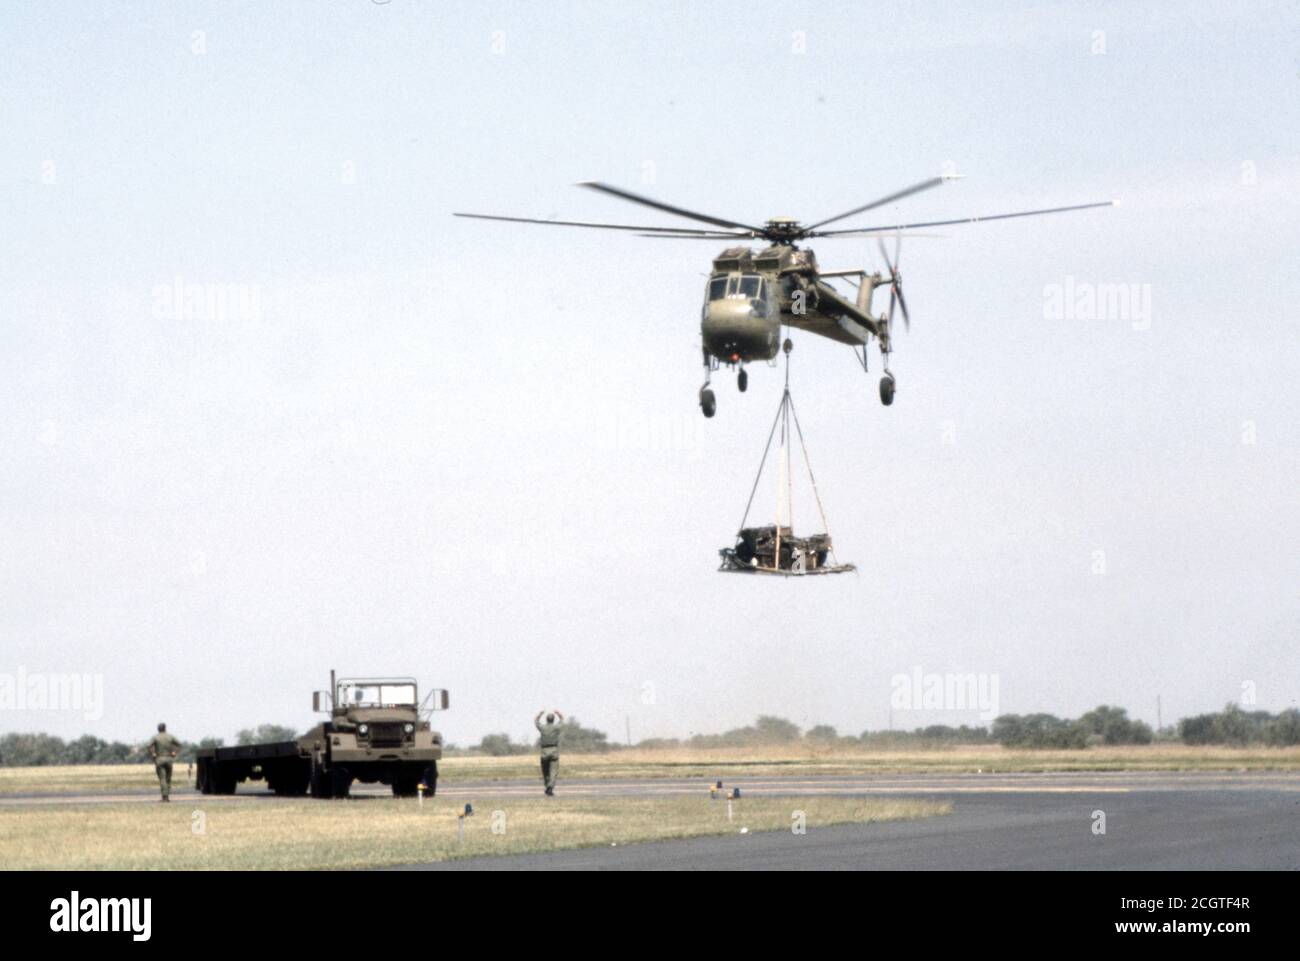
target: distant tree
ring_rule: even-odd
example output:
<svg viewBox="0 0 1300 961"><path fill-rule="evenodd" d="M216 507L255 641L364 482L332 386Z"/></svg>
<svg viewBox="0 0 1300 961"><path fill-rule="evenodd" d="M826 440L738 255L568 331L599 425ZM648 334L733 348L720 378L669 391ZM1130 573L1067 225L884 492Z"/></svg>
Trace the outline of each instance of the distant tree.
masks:
<svg viewBox="0 0 1300 961"><path fill-rule="evenodd" d="M1022 718L1018 715L1009 714L997 717L993 722L992 729L992 736L996 741L1004 746L1018 746L1022 744L1025 738L1025 726Z"/></svg>
<svg viewBox="0 0 1300 961"><path fill-rule="evenodd" d="M583 728L576 717L570 717L565 719L561 725L561 753L604 753L611 750L611 746L608 742L606 733L595 729ZM540 746L540 738L535 744Z"/></svg>
<svg viewBox="0 0 1300 961"><path fill-rule="evenodd" d="M110 764L129 763L143 759L144 754L143 747L130 745L122 742L115 741L110 743L105 747L102 762Z"/></svg>
<svg viewBox="0 0 1300 961"><path fill-rule="evenodd" d="M1204 714L1182 719L1178 726L1179 735L1183 742L1190 745L1219 744L1239 746L1251 743L1270 743L1270 731L1274 730L1281 716L1275 717L1267 712L1244 712L1237 704L1230 703L1218 714Z"/></svg>
<svg viewBox="0 0 1300 961"><path fill-rule="evenodd" d="M1178 724L1179 736L1184 743L1190 745L1204 745L1217 743L1218 732L1217 727L1218 714L1201 714L1181 719Z"/></svg>
<svg viewBox="0 0 1300 961"><path fill-rule="evenodd" d="M489 756L507 756L521 754L530 751L528 744L517 744L512 742L509 735L505 733L485 735L475 750Z"/></svg>
<svg viewBox="0 0 1300 961"><path fill-rule="evenodd" d="M1267 726L1265 730L1265 743L1276 746L1286 746L1300 744L1300 710L1294 709L1287 709L1278 714Z"/></svg>
<svg viewBox="0 0 1300 961"><path fill-rule="evenodd" d="M763 715L756 720L754 728L761 743L781 742L797 740L800 736L800 728L792 722L779 717Z"/></svg>
<svg viewBox="0 0 1300 961"><path fill-rule="evenodd" d="M66 744L60 738L40 733L11 733L0 738L0 762L7 766L41 766L61 763L66 750Z"/></svg>
<svg viewBox="0 0 1300 961"><path fill-rule="evenodd" d="M236 736L236 745L247 745L295 740L298 736L298 732L294 728L272 724L262 724L253 729L244 729L239 731Z"/></svg>
<svg viewBox="0 0 1300 961"><path fill-rule="evenodd" d="M183 742L179 755L179 760L187 762L194 761L199 751L214 749L224 746L224 738L205 737L194 743Z"/></svg>
<svg viewBox="0 0 1300 961"><path fill-rule="evenodd" d="M1222 743L1239 746L1262 739L1261 722L1257 715L1248 714L1240 709L1237 705L1229 703L1220 714L1218 723Z"/></svg>
<svg viewBox="0 0 1300 961"><path fill-rule="evenodd" d="M838 734L835 728L829 725L816 725L808 730L804 735L805 739L817 741L834 741L838 740Z"/></svg>
<svg viewBox="0 0 1300 961"><path fill-rule="evenodd" d="M67 743L57 763L78 764L88 764L100 762L108 745L97 737L87 734L73 741Z"/></svg>
<svg viewBox="0 0 1300 961"><path fill-rule="evenodd" d="M1002 746L1028 748L1081 748L1086 746L1086 733L1082 725L1048 714L1041 713L1029 715L1004 715L995 719L993 725L993 736Z"/></svg>
<svg viewBox="0 0 1300 961"><path fill-rule="evenodd" d="M1086 737L1096 738L1099 743L1109 745L1150 744L1154 734L1146 723L1128 718L1126 709L1102 705L1082 715L1077 722L1082 728Z"/></svg>

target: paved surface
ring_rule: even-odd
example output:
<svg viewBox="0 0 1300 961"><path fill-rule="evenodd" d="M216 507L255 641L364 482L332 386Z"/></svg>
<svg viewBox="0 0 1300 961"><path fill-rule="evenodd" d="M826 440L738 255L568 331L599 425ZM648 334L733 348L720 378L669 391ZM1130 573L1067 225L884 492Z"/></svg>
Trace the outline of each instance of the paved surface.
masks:
<svg viewBox="0 0 1300 961"><path fill-rule="evenodd" d="M408 866L427 870L704 869L883 870L1160 869L1300 870L1300 774L1090 772L1057 774L883 775L840 777L779 776L743 778L727 784L742 789L735 825L743 826L744 796L908 796L951 800L954 813L920 821L810 828L807 834L761 833ZM705 791L708 782L679 779L561 781L561 797L684 795ZM106 793L3 795L0 807L118 803L157 803L156 790ZM540 796L540 785L530 782L441 783L438 797L469 800L479 807L498 797ZM203 803L283 803L272 794L242 788L235 797L204 796ZM353 792L360 799L385 796L386 788L361 786ZM1093 835L1094 811L1105 811L1106 834ZM189 803L200 796L189 789L173 791L174 802Z"/></svg>
<svg viewBox="0 0 1300 961"><path fill-rule="evenodd" d="M1300 870L1300 777L1268 774L1124 774L887 776L851 779L775 778L739 782L743 795L882 794L949 798L954 813L918 821L813 828L800 837L786 832L750 834L409 866L429 870L840 870L1015 870L1019 869L1152 870ZM1105 811L1106 834L1093 835L1094 811ZM591 789L584 784L569 787L566 796ZM647 784L643 791L663 790L658 784Z"/></svg>

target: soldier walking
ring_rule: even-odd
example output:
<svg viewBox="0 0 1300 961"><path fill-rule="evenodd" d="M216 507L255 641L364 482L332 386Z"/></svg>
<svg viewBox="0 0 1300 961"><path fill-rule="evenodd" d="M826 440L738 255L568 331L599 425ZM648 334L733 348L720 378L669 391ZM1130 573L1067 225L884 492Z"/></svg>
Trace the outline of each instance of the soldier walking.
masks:
<svg viewBox="0 0 1300 961"><path fill-rule="evenodd" d="M155 764L156 772L159 781L162 802L169 802L174 760L178 755L181 746L180 741L167 731L165 723L160 722L157 727L158 733L149 741L148 752Z"/></svg>
<svg viewBox="0 0 1300 961"><path fill-rule="evenodd" d="M558 774L559 758L559 748L561 736L561 723L565 717L556 709L548 713L543 710L538 712L535 718L535 724L540 734L541 769L547 796L554 796L555 782ZM546 713L546 721L542 721L543 713Z"/></svg>

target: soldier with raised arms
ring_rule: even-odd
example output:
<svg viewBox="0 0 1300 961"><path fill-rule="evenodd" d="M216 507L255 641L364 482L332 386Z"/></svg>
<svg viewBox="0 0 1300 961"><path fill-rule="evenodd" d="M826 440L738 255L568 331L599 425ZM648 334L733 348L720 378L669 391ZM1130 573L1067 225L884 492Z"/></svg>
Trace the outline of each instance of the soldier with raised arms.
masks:
<svg viewBox="0 0 1300 961"><path fill-rule="evenodd" d="M535 718L535 724L540 734L541 769L547 796L554 796L555 783L558 774L559 758L559 748L562 728L563 714L553 709L549 712L539 711ZM541 718L546 714L545 723Z"/></svg>

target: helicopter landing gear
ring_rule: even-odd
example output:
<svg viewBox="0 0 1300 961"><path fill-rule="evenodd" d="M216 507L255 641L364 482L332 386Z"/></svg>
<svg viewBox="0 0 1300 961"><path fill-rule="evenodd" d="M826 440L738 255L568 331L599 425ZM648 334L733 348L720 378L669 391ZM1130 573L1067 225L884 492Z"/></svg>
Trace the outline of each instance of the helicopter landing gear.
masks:
<svg viewBox="0 0 1300 961"><path fill-rule="evenodd" d="M879 388L881 403L886 406L892 405L895 391L895 381L893 375L888 372L881 378Z"/></svg>
<svg viewBox="0 0 1300 961"><path fill-rule="evenodd" d="M703 359L705 371L705 381L699 392L699 404L703 413L706 418L712 418L716 414L717 406L716 397L710 386L712 373L719 365L717 360L711 356L706 349L703 353Z"/></svg>
<svg viewBox="0 0 1300 961"><path fill-rule="evenodd" d="M737 384L739 391L743 393L747 390L748 380L748 375L746 370L742 367L739 371L737 377Z"/></svg>

